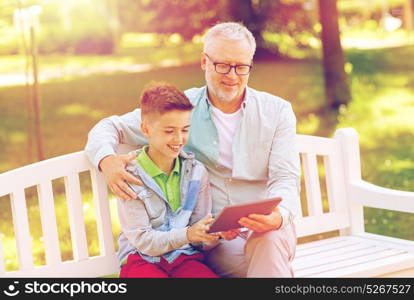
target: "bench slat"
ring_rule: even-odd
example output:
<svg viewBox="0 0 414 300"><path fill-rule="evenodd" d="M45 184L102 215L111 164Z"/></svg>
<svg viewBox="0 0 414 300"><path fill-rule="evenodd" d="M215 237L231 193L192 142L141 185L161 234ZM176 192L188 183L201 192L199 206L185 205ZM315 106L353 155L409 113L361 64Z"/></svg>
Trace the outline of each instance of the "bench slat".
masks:
<svg viewBox="0 0 414 300"><path fill-rule="evenodd" d="M357 244L352 246L341 249L341 248L335 250L327 253L325 252L319 253L315 255L310 255L294 261L294 269L297 271L334 263L346 260L365 256L370 255L377 252L381 250L384 251L388 249L383 247L378 247L362 244Z"/></svg>
<svg viewBox="0 0 414 300"><path fill-rule="evenodd" d="M114 247L113 240L111 219L109 207L109 201L108 196L107 187L102 174L99 173L94 169L90 171L93 194L93 198L96 210L97 226L101 255L111 255L114 251Z"/></svg>
<svg viewBox="0 0 414 300"><path fill-rule="evenodd" d="M67 261L55 266L51 266L45 265L36 267L26 271L11 271L1 275L4 277L9 277L13 278L22 277L33 277L37 278L42 277L75 277L73 278L82 277L97 277L106 276L112 274L117 274L119 271L119 264L115 255L110 256L99 256L91 257L85 260L79 261Z"/></svg>
<svg viewBox="0 0 414 300"><path fill-rule="evenodd" d="M314 254L323 253L338 249L356 245L359 243L357 241L349 240L348 239L341 242L324 245L319 247L306 249L302 250L298 250L296 257L296 258L305 257L309 255Z"/></svg>
<svg viewBox="0 0 414 300"><path fill-rule="evenodd" d="M297 141L298 151L301 153L310 153L316 155L330 155L336 151L336 146L338 145L338 141L328 138L313 136L302 135L298 134L297 137Z"/></svg>
<svg viewBox="0 0 414 300"><path fill-rule="evenodd" d="M46 263L49 265L53 265L57 264L61 262L61 258L59 242L56 219L54 203L54 199L52 185L51 181L47 181L45 182L41 182L38 186L38 194L40 211L42 228L44 244L45 245Z"/></svg>
<svg viewBox="0 0 414 300"><path fill-rule="evenodd" d="M344 236L339 236L335 237L329 238L313 241L311 242L307 242L299 244L298 243L297 251L302 251L300 250L318 247L322 245L330 244L335 243L342 242L345 240Z"/></svg>
<svg viewBox="0 0 414 300"><path fill-rule="evenodd" d="M32 246L32 242L29 227L28 217L27 210L26 201L25 197L24 190L16 190L11 195L11 202L13 221L16 243L17 252L19 263L19 268L24 271L33 267Z"/></svg>
<svg viewBox="0 0 414 300"><path fill-rule="evenodd" d="M323 156L326 175L326 184L328 197L329 207L329 212L347 211L346 202L346 191L344 183L345 182L343 165L340 156L341 148L340 150L339 146L336 152L330 156Z"/></svg>
<svg viewBox="0 0 414 300"><path fill-rule="evenodd" d="M42 181L49 181L66 176L69 172L77 172L77 173L89 170L92 167L83 151L82 151L52 158L0 174L0 197L8 194L14 191L37 185ZM32 175L36 173L36 177Z"/></svg>
<svg viewBox="0 0 414 300"><path fill-rule="evenodd" d="M301 261L299 260L304 259L306 260L309 256L315 257L319 255L319 253L323 253L323 251L319 252L316 251L314 254L311 254L301 255L301 253L305 253L305 251L322 249L322 250L328 245L336 245L338 249L337 249L335 253L342 253L349 252L349 250L353 249L355 250L369 247L373 247L373 245L369 245L361 243L358 243L350 245L349 242L353 242L352 240L346 241L348 240L342 240L344 241L334 243L326 244L321 244L321 245L317 247L313 247L302 249L299 244L296 252L298 256L296 256L295 261ZM328 255L332 253L326 253L324 254L320 254L323 255ZM308 243L313 245L313 242Z"/></svg>
<svg viewBox="0 0 414 300"><path fill-rule="evenodd" d="M82 260L88 257L88 250L85 227L85 223L84 219L79 178L78 173L72 173L64 178L67 202L72 243L73 250L74 260Z"/></svg>
<svg viewBox="0 0 414 300"><path fill-rule="evenodd" d="M308 210L309 216L319 215L323 214L321 194L319 177L318 170L316 155L307 153L302 154L304 174L305 183L306 195L308 206Z"/></svg>
<svg viewBox="0 0 414 300"><path fill-rule="evenodd" d="M346 211L342 212L328 213L318 216L312 216L295 219L296 228L297 230L297 236L300 237L332 231L349 227L349 220L348 215Z"/></svg>
<svg viewBox="0 0 414 300"><path fill-rule="evenodd" d="M391 258L391 260L395 257L399 257L407 253L403 250L397 250L389 249L383 250L383 248L378 248L378 251L365 256L359 257L352 257L348 259L342 260L337 261L328 265L323 265L304 270L300 270L296 272L296 276L300 277L319 276L325 277L327 273L331 272L333 273L337 272L341 272L341 269L350 269L356 266L363 264L370 264L374 263L379 260L383 261L383 265L386 265ZM321 274L326 274L322 276Z"/></svg>
<svg viewBox="0 0 414 300"><path fill-rule="evenodd" d="M3 274L5 271L4 257L3 246L3 241L1 235L0 237L0 274Z"/></svg>
<svg viewBox="0 0 414 300"><path fill-rule="evenodd" d="M397 238L390 237L384 236L368 233L364 233L352 236L355 240L363 241L365 243L373 245L380 245L386 247L395 247L401 249L403 249L414 254L414 241L405 240Z"/></svg>
<svg viewBox="0 0 414 300"><path fill-rule="evenodd" d="M373 277L378 275L411 268L414 267L414 255L407 253L403 253L391 256L380 259L371 260L366 262L353 265L343 268L332 270L311 275L310 277Z"/></svg>

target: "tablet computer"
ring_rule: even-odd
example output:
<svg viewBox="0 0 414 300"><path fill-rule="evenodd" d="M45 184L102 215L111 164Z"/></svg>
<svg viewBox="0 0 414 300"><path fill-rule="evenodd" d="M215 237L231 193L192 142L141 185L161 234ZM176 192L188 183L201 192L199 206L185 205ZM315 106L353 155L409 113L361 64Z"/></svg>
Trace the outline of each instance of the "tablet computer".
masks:
<svg viewBox="0 0 414 300"><path fill-rule="evenodd" d="M258 201L228 206L223 208L217 216L211 225L207 233L212 233L216 232L225 231L242 227L238 222L241 217L246 217L250 214L261 214L266 215L271 213L274 208L279 204L282 199L280 197L276 197Z"/></svg>

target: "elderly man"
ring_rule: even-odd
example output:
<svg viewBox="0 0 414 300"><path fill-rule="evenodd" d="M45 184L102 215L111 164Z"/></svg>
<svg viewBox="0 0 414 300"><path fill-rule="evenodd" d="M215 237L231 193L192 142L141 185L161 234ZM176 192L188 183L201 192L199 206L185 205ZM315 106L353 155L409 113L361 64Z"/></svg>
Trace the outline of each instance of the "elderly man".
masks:
<svg viewBox="0 0 414 300"><path fill-rule="evenodd" d="M283 197L280 205L269 215L254 214L240 219L239 223L247 229L241 232L230 240L221 240L218 246L207 252L207 262L220 276L233 277L293 277L291 262L294 256L296 244L296 235L293 220L299 209L299 194L300 162L295 143L296 119L289 102L268 93L255 90L247 86L256 44L251 32L241 24L229 22L216 25L209 29L204 39L204 50L201 56L201 68L205 73L206 87L186 89L185 93L195 107L192 113L190 136L185 149L194 153L197 159L205 165L209 173L213 202L213 215L217 214L224 206L275 197ZM139 147L145 145L146 141L140 130L140 108L121 116L112 116L101 121L90 131L86 150L91 161L102 171L111 190L118 196L126 200L137 197L128 186L127 182L139 184L141 183L124 169L129 160L134 159L134 154L124 155L115 155L116 146L121 143Z"/></svg>

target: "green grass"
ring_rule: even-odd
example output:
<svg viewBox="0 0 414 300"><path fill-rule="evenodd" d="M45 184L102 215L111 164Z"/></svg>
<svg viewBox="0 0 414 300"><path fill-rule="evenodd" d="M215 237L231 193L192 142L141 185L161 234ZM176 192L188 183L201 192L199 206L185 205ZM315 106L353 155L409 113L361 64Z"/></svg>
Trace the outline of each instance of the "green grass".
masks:
<svg viewBox="0 0 414 300"><path fill-rule="evenodd" d="M124 48L118 54L105 56L91 55L78 56L72 55L59 55L59 54L43 56L38 56L38 67L40 72L46 73L51 72L56 73L59 80L63 77L70 80L78 76L85 71L97 70L94 72L113 73L123 68L127 69L134 65L142 66L143 70L150 68L148 67L156 68L164 66L177 65L183 65L197 61L202 50L201 44L184 43L179 45L159 46L156 47ZM24 56L20 55L0 55L0 74L15 74L17 73L24 74L26 63ZM0 85L5 86L5 84Z"/></svg>
<svg viewBox="0 0 414 300"><path fill-rule="evenodd" d="M112 114L121 114L136 108L141 89L151 80L170 82L183 89L193 86L202 86L204 81L203 75L198 65L190 65L182 67L165 68L141 73L120 73L108 75L97 75L65 81L44 83L41 87L42 117L42 126L44 135L46 158L83 149L87 133L98 120ZM322 80L319 76L315 76L315 69L320 73L320 68L315 61L306 63L297 61L270 64L260 63L255 65L255 72L251 78L251 86L259 89L263 89L292 101L299 118L308 122L310 112L314 115L323 103L323 96L321 90ZM3 150L0 154L0 172L28 164L27 154L26 109L26 91L24 87L17 87L0 88L0 108L2 113L0 132L0 144ZM301 85L302 89L296 87Z"/></svg>

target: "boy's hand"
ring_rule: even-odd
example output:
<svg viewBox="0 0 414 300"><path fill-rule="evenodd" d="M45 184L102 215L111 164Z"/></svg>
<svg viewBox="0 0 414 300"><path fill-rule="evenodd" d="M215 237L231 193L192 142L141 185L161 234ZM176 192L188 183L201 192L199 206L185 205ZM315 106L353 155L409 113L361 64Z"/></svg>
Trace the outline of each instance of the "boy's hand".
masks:
<svg viewBox="0 0 414 300"><path fill-rule="evenodd" d="M228 241L235 239L240 233L240 229L231 229L231 230L219 232L217 234L224 239Z"/></svg>
<svg viewBox="0 0 414 300"><path fill-rule="evenodd" d="M206 233L209 229L210 225L214 219L213 219L211 214L210 213L196 223L191 226L187 229L187 237L190 242L211 242L216 241L219 237L220 236Z"/></svg>
<svg viewBox="0 0 414 300"><path fill-rule="evenodd" d="M128 185L126 182L128 182L132 184L143 185L141 181L125 170L125 168L129 161L136 158L137 155L135 151L129 152L131 153L120 155L111 155L107 156L100 161L99 166L104 176L106 182L109 187L114 194L124 200L129 200L138 198L134 192Z"/></svg>

